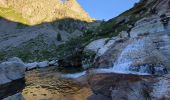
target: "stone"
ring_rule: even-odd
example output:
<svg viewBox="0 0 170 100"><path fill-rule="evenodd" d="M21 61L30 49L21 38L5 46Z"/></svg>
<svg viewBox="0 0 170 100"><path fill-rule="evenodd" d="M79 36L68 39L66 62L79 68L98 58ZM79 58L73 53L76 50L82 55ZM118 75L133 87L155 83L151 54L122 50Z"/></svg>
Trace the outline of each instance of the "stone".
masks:
<svg viewBox="0 0 170 100"><path fill-rule="evenodd" d="M15 80L22 78L25 76L25 71L26 69L24 63L22 62L23 61L17 58L17 60L15 59L16 60L12 59L11 61L11 59L8 61L4 62L0 64L0 73L1 71L0 76L0 84L4 84L12 81Z"/></svg>
<svg viewBox="0 0 170 100"><path fill-rule="evenodd" d="M112 100L137 100L135 99L142 100L146 100L145 94L151 93L150 92L151 87L149 87L149 83L152 81L150 79L154 77L150 76L142 76L126 74L119 74L113 73L111 74L97 74L90 77L89 80L90 87L92 88L93 93L102 95L108 97L112 98ZM125 99L122 99L123 98Z"/></svg>
<svg viewBox="0 0 170 100"><path fill-rule="evenodd" d="M49 61L42 61L44 62L39 62L38 65L39 68L44 68L49 66Z"/></svg>
<svg viewBox="0 0 170 100"><path fill-rule="evenodd" d="M56 65L57 62L54 60L53 60L49 62L50 67L51 66Z"/></svg>
<svg viewBox="0 0 170 100"><path fill-rule="evenodd" d="M1 100L25 100L22 94L20 93L18 93L16 94L3 99Z"/></svg>
<svg viewBox="0 0 170 100"><path fill-rule="evenodd" d="M102 39L101 39L93 41L85 47L85 51L92 51L97 53L98 50L103 47L108 39L109 38L104 38Z"/></svg>
<svg viewBox="0 0 170 100"><path fill-rule="evenodd" d="M34 63L26 63L25 65L27 70L29 70L34 69L38 67L38 63L36 62L32 62Z"/></svg>

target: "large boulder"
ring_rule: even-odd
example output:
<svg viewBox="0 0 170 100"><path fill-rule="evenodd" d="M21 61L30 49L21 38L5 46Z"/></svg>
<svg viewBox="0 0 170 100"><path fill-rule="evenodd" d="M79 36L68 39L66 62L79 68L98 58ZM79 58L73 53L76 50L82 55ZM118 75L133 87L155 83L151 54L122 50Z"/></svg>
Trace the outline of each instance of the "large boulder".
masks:
<svg viewBox="0 0 170 100"><path fill-rule="evenodd" d="M25 66L23 62L18 58L14 58L10 59L7 61L0 64L0 84L4 84L12 81L15 80L19 79L24 77L25 73Z"/></svg>
<svg viewBox="0 0 170 100"><path fill-rule="evenodd" d="M105 38L103 39L99 39L92 42L88 45L85 47L85 51L92 51L97 53L99 49L103 47L106 43L106 42L108 39L109 38Z"/></svg>

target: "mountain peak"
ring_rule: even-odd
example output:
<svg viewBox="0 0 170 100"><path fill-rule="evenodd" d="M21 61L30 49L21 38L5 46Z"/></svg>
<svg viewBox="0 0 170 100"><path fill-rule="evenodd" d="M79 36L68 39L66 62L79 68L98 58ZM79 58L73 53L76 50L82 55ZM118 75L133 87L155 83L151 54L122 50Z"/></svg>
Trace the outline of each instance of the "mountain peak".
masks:
<svg viewBox="0 0 170 100"><path fill-rule="evenodd" d="M83 9L78 3L76 0L0 0L0 16L13 21L20 22L25 24L32 25L39 24L45 22L49 22L60 19L71 18L78 20L90 22L92 19Z"/></svg>

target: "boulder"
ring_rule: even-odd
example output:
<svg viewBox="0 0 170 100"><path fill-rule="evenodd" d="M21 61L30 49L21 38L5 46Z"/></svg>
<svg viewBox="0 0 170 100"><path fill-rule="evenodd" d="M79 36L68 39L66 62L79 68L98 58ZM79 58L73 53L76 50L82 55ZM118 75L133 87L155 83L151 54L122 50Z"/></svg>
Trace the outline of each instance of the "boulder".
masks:
<svg viewBox="0 0 170 100"><path fill-rule="evenodd" d="M126 31L122 31L121 33L120 31L119 37L122 38L129 38L128 32Z"/></svg>
<svg viewBox="0 0 170 100"><path fill-rule="evenodd" d="M24 63L21 59L17 57L12 57L14 58L9 58L8 61L16 62L23 63Z"/></svg>
<svg viewBox="0 0 170 100"><path fill-rule="evenodd" d="M44 68L49 66L49 61L41 61L43 62L39 62L38 65L39 68Z"/></svg>
<svg viewBox="0 0 170 100"><path fill-rule="evenodd" d="M116 41L120 40L119 39L118 37L114 37L112 38L108 39L110 38L105 38L97 40L94 41L90 43L90 44L85 47L85 52L90 51L97 53L96 54L96 56L100 56L104 54L108 49L110 49L113 44L117 42Z"/></svg>
<svg viewBox="0 0 170 100"><path fill-rule="evenodd" d="M10 59L7 61L0 64L0 84L4 84L12 81L15 80L19 79L24 77L25 73L25 68L26 70L24 63L19 58L15 59L17 58L13 58L11 59Z"/></svg>
<svg viewBox="0 0 170 100"><path fill-rule="evenodd" d="M92 51L97 53L98 50L103 47L108 39L109 38L106 38L102 39L96 40L92 42L85 47L85 51Z"/></svg>
<svg viewBox="0 0 170 100"><path fill-rule="evenodd" d="M26 63L25 66L27 70L29 70L34 69L38 67L38 63L36 62L32 62L34 63Z"/></svg>
<svg viewBox="0 0 170 100"><path fill-rule="evenodd" d="M52 66L56 66L57 65L57 61L55 60L53 60L49 62L49 65Z"/></svg>

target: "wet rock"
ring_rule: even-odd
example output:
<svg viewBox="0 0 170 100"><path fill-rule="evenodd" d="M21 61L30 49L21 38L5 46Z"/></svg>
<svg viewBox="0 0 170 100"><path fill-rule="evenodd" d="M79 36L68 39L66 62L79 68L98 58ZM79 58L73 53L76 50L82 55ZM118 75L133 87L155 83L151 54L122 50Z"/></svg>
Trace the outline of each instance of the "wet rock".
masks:
<svg viewBox="0 0 170 100"><path fill-rule="evenodd" d="M111 98L104 96L100 94L94 94L90 96L89 96L87 100L111 100Z"/></svg>
<svg viewBox="0 0 170 100"><path fill-rule="evenodd" d="M0 100L5 99L3 98L7 98L5 100L8 98L9 99L10 98L10 100L13 100L11 97L14 97L12 96L20 92L24 89L25 85L25 79L23 78L21 79L19 79L6 84L0 85ZM13 99L16 100L20 100L18 99Z"/></svg>
<svg viewBox="0 0 170 100"><path fill-rule="evenodd" d="M25 100L22 94L21 93L17 93L17 94L10 96L4 99L1 100Z"/></svg>
<svg viewBox="0 0 170 100"><path fill-rule="evenodd" d="M163 75L165 76L159 77L157 79L157 83L156 81L153 85L153 91L151 93L152 98L153 96L152 100L170 100L170 74L166 75Z"/></svg>
<svg viewBox="0 0 170 100"><path fill-rule="evenodd" d="M149 64L145 64L145 65L138 66L134 66L130 67L130 69L128 70L142 73L146 73L155 75L159 75L168 74L168 70L166 69L167 68L162 65Z"/></svg>
<svg viewBox="0 0 170 100"><path fill-rule="evenodd" d="M151 97L149 93L150 93L152 89L152 87L150 87L150 85L152 82L152 76L141 76L125 74L98 74L91 77L90 76L89 82L92 89L95 94L99 94L113 99L111 100L137 100L135 99L141 100L145 100Z"/></svg>

